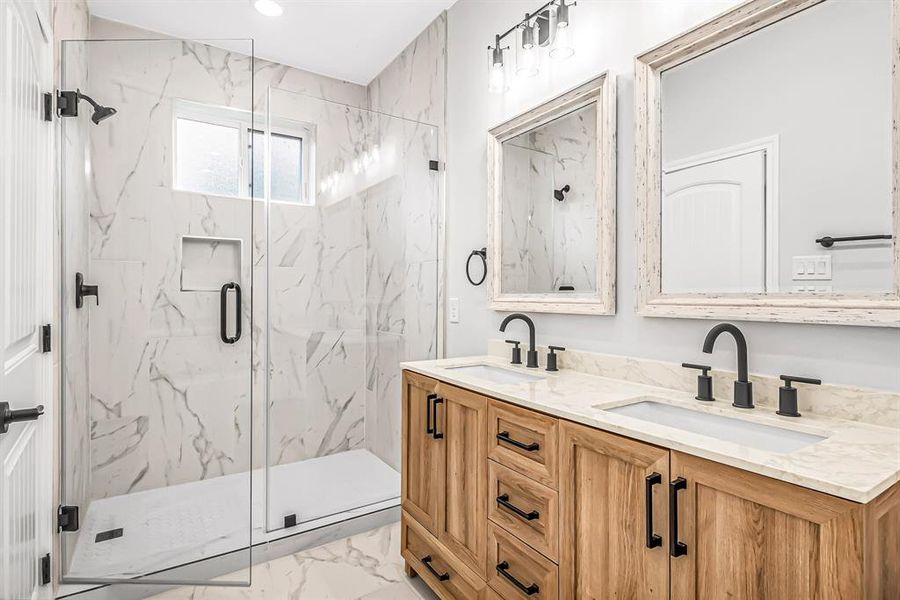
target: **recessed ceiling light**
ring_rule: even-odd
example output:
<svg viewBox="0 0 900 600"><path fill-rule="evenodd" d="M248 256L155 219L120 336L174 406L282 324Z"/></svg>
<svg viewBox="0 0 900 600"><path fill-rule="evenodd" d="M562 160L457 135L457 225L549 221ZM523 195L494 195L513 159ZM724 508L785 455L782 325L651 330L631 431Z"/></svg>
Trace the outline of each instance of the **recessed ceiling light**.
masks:
<svg viewBox="0 0 900 600"><path fill-rule="evenodd" d="M283 14L283 7L274 0L255 0L254 6L258 12L266 16L275 17Z"/></svg>

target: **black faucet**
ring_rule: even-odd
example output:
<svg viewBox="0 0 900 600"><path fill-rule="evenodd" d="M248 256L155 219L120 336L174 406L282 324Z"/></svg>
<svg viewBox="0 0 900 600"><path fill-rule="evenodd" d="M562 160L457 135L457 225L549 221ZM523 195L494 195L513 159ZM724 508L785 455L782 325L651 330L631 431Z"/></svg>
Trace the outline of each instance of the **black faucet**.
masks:
<svg viewBox="0 0 900 600"><path fill-rule="evenodd" d="M515 313L506 317L502 322L499 328L500 332L504 332L508 324L514 320L521 320L525 322L529 329L529 348L527 352L526 367L531 368L538 368L538 358L535 346L535 327L531 318L524 314L520 313Z"/></svg>
<svg viewBox="0 0 900 600"><path fill-rule="evenodd" d="M752 385L748 378L747 342L744 336L738 327L729 323L722 323L713 327L706 336L703 346L703 353L711 354L716 340L721 333L726 332L730 333L734 338L737 346L738 378L734 383L734 394L733 407L748 409L754 408L752 396Z"/></svg>

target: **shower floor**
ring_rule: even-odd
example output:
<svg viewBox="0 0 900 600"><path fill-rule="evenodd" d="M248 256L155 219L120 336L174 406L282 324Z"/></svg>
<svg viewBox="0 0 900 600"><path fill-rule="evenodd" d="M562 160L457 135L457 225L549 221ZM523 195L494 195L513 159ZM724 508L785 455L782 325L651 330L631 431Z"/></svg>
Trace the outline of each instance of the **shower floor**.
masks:
<svg viewBox="0 0 900 600"><path fill-rule="evenodd" d="M247 472L92 501L82 521L79 537L66 579L131 578L227 553L248 546L271 541L393 506L399 505L400 474L367 450L353 450L338 454L275 466L269 470L270 510L265 511L266 470L259 469L252 472L253 524L248 520L247 507L251 497L250 481ZM97 542L96 535L120 529L122 536ZM283 529L284 517L296 513L297 526ZM268 512L269 526L265 527Z"/></svg>

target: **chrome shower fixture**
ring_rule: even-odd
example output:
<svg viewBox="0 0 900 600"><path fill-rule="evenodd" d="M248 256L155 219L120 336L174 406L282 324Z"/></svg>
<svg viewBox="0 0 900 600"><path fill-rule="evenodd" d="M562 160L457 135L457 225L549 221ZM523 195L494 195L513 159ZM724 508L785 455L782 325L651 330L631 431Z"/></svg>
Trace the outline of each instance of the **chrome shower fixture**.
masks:
<svg viewBox="0 0 900 600"><path fill-rule="evenodd" d="M62 91L58 92L57 101L57 110L60 117L78 117L78 102L83 99L89 102L93 108L93 112L91 119L94 124L98 124L102 121L116 114L117 110L114 108L101 105L90 97L78 91Z"/></svg>

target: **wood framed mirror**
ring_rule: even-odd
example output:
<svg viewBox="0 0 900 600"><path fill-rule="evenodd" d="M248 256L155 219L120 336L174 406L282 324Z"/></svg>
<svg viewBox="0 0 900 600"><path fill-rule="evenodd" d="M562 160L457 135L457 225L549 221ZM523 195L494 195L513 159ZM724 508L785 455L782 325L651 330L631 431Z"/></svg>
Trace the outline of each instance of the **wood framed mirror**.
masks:
<svg viewBox="0 0 900 600"><path fill-rule="evenodd" d="M490 130L488 142L489 216L489 293L491 309L501 311L519 311L610 315L615 313L616 243L616 139L615 80L605 73Z"/></svg>
<svg viewBox="0 0 900 600"><path fill-rule="evenodd" d="M638 208L639 314L646 316L753 320L900 327L900 80L900 4L895 0L856 2L845 0L750 0L635 58L636 130L636 187Z"/></svg>

